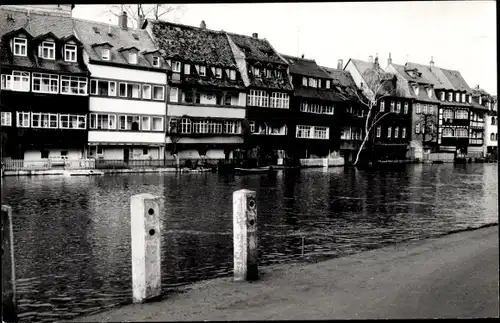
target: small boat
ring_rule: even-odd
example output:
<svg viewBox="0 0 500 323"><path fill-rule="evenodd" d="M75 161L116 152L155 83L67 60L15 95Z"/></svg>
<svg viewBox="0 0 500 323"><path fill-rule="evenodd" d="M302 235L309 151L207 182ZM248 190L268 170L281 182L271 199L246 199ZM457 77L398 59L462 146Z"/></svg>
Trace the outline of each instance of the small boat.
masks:
<svg viewBox="0 0 500 323"><path fill-rule="evenodd" d="M265 167L245 168L234 168L234 171L238 174L263 174L276 171L270 166L265 166Z"/></svg>
<svg viewBox="0 0 500 323"><path fill-rule="evenodd" d="M65 176L83 176L100 175L104 175L104 172L92 170L65 170L64 173Z"/></svg>

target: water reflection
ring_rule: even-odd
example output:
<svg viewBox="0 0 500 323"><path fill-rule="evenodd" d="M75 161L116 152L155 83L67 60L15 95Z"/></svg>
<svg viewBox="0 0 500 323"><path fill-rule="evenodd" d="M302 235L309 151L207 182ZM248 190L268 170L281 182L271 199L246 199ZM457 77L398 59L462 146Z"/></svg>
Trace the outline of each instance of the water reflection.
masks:
<svg viewBox="0 0 500 323"><path fill-rule="evenodd" d="M20 311L28 316L24 319L52 321L88 312L102 307L131 301L130 196L145 192L161 196L162 282L165 289L198 280L231 274L232 267L232 193L238 189L245 188L257 190L261 265L302 260L302 240L304 236L306 258L315 258L339 256L409 239L423 238L459 228L498 221L497 165L487 164L446 165L406 165L369 171L350 168L337 168L279 172L274 175L225 176L214 174L137 174L83 178L47 177L4 178L3 202L13 206L17 277Z"/></svg>

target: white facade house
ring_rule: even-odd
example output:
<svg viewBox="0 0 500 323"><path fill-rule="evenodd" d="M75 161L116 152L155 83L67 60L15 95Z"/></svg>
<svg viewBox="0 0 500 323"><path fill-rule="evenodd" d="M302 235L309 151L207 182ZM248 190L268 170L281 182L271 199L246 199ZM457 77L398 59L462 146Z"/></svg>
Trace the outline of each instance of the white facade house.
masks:
<svg viewBox="0 0 500 323"><path fill-rule="evenodd" d="M91 73L89 88L90 101L89 110L88 158L122 161L160 159L164 159L167 73L168 68L146 31L127 28L127 14L122 14L119 18L119 26L114 26L90 21L74 19L75 34L85 46L84 58Z"/></svg>

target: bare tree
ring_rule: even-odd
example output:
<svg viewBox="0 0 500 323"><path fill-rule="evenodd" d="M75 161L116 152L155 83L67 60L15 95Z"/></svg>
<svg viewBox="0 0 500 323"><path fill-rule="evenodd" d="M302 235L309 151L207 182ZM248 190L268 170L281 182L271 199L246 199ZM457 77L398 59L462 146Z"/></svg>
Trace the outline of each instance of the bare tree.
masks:
<svg viewBox="0 0 500 323"><path fill-rule="evenodd" d="M396 112L390 108L392 107L385 107L384 111L381 111L379 104L380 100L388 96L397 95L397 89L395 81L395 76L389 73L384 72L378 65L378 58L376 58L373 68L366 71L363 76L365 83L361 83L361 93L355 92L358 101L368 109L367 115L365 120L364 135L363 140L359 148L354 164L356 166L359 162L361 153L364 147L368 142L375 127L384 118L388 115Z"/></svg>
<svg viewBox="0 0 500 323"><path fill-rule="evenodd" d="M147 18L158 20L168 14L180 9L180 6L176 5L176 6L169 4L121 4L117 5L109 5L109 12L117 17L121 15L122 12L126 12L128 17L129 17L133 28L138 28L143 21Z"/></svg>

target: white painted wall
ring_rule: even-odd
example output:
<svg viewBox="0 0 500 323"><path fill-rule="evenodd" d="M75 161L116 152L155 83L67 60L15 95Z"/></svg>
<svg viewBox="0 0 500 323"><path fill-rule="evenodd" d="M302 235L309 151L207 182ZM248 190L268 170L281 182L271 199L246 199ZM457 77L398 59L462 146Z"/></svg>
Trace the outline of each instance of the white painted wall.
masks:
<svg viewBox="0 0 500 323"><path fill-rule="evenodd" d="M168 109L168 116L173 116L180 117L186 115L196 117L228 118L241 119L245 118L246 109L242 108L209 107L201 106L197 106L174 104L169 104Z"/></svg>
<svg viewBox="0 0 500 323"><path fill-rule="evenodd" d="M101 142L110 143L159 143L163 144L165 141L165 134L163 133L142 132L108 131L94 131L90 130L88 137L88 143L95 143Z"/></svg>
<svg viewBox="0 0 500 323"><path fill-rule="evenodd" d="M45 149L50 152L49 153L49 158L61 158L61 151L68 151L67 159L73 159L71 160L79 159L83 158L82 151L79 149L56 149L52 148L50 149ZM38 161L45 160L47 159L42 159L40 150L26 150L24 154L24 160Z"/></svg>
<svg viewBox="0 0 500 323"><path fill-rule="evenodd" d="M207 137L197 138L183 137L177 142L180 144L199 144L201 143L206 144L210 143L231 144L238 144L243 143L243 138L239 136L221 137L223 136L215 136L213 137ZM171 143L171 139L167 135L166 140L167 144Z"/></svg>
<svg viewBox="0 0 500 323"><path fill-rule="evenodd" d="M110 66L98 65L90 64L89 69L93 77L100 78L108 78L124 80L131 81L156 83L161 84L166 84L167 82L166 73L162 72L139 70L129 68L125 68Z"/></svg>
<svg viewBox="0 0 500 323"><path fill-rule="evenodd" d="M491 141L490 138L491 133L493 133L497 134L498 132L498 128L496 124L491 126L492 116L485 115L485 136L484 140L485 146L492 146L496 147L498 145L498 141ZM498 121L498 117L496 116L494 117L497 119L497 123Z"/></svg>
<svg viewBox="0 0 500 323"><path fill-rule="evenodd" d="M116 98L94 97L90 97L89 109L92 112L126 113L129 114L163 115L164 116L166 112L166 103L162 101L145 101L121 99Z"/></svg>

